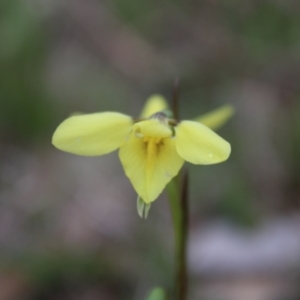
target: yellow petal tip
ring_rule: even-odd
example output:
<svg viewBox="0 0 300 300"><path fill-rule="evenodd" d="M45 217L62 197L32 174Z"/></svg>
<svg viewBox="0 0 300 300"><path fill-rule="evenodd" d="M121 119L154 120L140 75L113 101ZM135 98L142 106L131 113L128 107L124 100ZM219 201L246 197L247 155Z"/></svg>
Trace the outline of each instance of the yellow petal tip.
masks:
<svg viewBox="0 0 300 300"><path fill-rule="evenodd" d="M234 106L229 104L226 104L214 110L195 119L195 121L199 122L213 130L216 130L223 126L234 114L235 112Z"/></svg>
<svg viewBox="0 0 300 300"><path fill-rule="evenodd" d="M158 94L153 94L155 95L150 96L146 102L140 116L142 118L147 118L156 113L164 110L168 108L168 105L166 100L163 96Z"/></svg>

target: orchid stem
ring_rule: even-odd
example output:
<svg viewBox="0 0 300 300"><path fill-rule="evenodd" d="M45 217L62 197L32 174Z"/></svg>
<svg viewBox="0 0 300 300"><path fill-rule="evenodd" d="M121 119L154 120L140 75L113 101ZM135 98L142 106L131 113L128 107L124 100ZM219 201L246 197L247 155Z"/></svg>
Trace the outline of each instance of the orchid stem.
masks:
<svg viewBox="0 0 300 300"><path fill-rule="evenodd" d="M179 82L180 82L178 77L174 82L173 92L172 99L172 107L173 115L175 120L179 121Z"/></svg>
<svg viewBox="0 0 300 300"><path fill-rule="evenodd" d="M188 215L189 217L188 210L189 210L188 203L188 173L185 169L182 180L180 205L181 207L181 232L180 241L178 244L178 300L186 300L187 296L188 281L187 272L187 252L188 230L188 222L189 224Z"/></svg>
<svg viewBox="0 0 300 300"><path fill-rule="evenodd" d="M175 261L176 265L175 290L174 289L175 296L175 300L186 300L187 298L188 281L187 274L187 251L188 229L188 174L186 170L184 172L180 172L167 186L167 190L172 217L175 236ZM179 79L176 79L174 83L173 98L173 113L175 120L179 121Z"/></svg>
<svg viewBox="0 0 300 300"><path fill-rule="evenodd" d="M174 290L176 300L187 300L187 290L188 286L187 273L187 250L188 228L188 175L186 170L182 176L177 176L168 184L167 189L169 201L170 206L172 215L175 238L175 267L176 271L175 278L175 292Z"/></svg>

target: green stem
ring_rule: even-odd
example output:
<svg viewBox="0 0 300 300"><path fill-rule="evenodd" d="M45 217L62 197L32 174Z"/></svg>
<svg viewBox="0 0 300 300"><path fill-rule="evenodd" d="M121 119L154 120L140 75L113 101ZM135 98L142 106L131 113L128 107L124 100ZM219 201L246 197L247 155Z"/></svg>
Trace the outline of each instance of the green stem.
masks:
<svg viewBox="0 0 300 300"><path fill-rule="evenodd" d="M175 260L176 266L175 289L175 300L187 300L187 289L188 285L187 274L187 253L188 223L188 176L186 170L181 178L181 173L172 180L167 186L168 197L172 216L175 236ZM179 79L176 79L174 83L173 95L172 100L173 116L177 123L179 120Z"/></svg>
<svg viewBox="0 0 300 300"><path fill-rule="evenodd" d="M187 300L187 289L188 285L187 274L187 257L186 252L187 248L188 228L188 176L186 171L183 176L182 185L180 181L181 177L180 175L176 177L168 184L167 189L169 201L173 222L175 237L175 257L176 267L175 290L175 300Z"/></svg>
<svg viewBox="0 0 300 300"><path fill-rule="evenodd" d="M173 90L172 105L173 116L175 119L175 120L179 121L179 78L177 78L176 80L175 78Z"/></svg>

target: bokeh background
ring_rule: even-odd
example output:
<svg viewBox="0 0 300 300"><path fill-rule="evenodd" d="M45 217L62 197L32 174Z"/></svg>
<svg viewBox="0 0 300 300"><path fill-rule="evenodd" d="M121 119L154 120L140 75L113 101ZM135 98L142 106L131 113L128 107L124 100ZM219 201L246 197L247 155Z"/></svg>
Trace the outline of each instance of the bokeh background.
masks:
<svg viewBox="0 0 300 300"><path fill-rule="evenodd" d="M236 116L218 133L232 144L232 155L226 163L209 167L186 165L190 172L190 232L189 250L190 272L190 299L217 300L261 300L300 299L300 83L300 3L296 0L202 0L174 1L104 0L1 0L0 7L0 300L46 300L143 299L152 286L172 287L174 265L172 224L167 201L164 193L154 204L146 221L139 218L136 212L136 196L122 169L116 152L103 157L87 158L60 152L51 145L51 137L57 125L73 112L119 111L137 117L145 101L152 93L161 93L170 101L175 77L180 77L180 113L183 118L192 118L226 103L236 106Z"/></svg>

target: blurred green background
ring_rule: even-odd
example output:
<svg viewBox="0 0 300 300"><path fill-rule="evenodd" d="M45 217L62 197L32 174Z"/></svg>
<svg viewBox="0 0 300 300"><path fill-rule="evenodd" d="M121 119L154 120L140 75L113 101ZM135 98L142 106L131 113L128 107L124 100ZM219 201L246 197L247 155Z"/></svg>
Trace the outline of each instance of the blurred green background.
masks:
<svg viewBox="0 0 300 300"><path fill-rule="evenodd" d="M190 299L219 300L255 300L300 299L300 212L300 6L297 0L224 1L218 0L189 1L83 0L52 1L48 0L1 0L0 5L0 300L47 299L86 300L143 299L152 286L172 287L174 263L172 224L165 193L155 202L146 221L139 218L136 212L136 196L121 167L116 152L103 157L87 158L60 152L51 145L51 136L58 124L73 112L119 111L137 117L147 98L154 93L161 93L170 101L175 77L180 77L180 113L183 119L196 117L225 103L235 105L235 117L218 133L232 144L232 155L226 163L208 167L185 165L190 171L191 229L189 249L191 274Z"/></svg>

